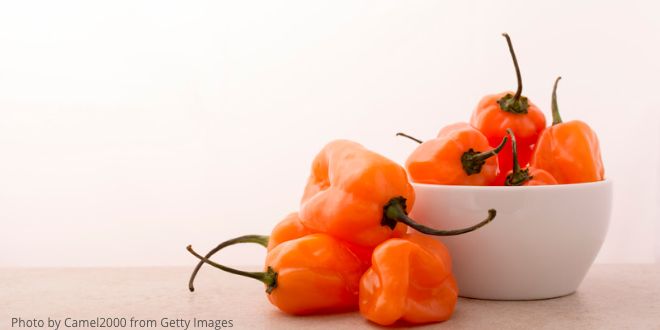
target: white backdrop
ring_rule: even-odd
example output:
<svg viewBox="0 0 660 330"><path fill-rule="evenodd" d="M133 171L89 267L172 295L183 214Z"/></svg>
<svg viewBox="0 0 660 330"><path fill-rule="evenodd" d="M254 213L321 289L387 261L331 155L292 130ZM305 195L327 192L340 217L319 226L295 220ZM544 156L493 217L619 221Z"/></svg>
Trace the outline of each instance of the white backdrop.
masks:
<svg viewBox="0 0 660 330"><path fill-rule="evenodd" d="M526 95L548 113L552 80L562 74L558 100L565 120L579 118L588 122L600 135L607 176L615 182L615 202L609 235L598 260L602 262L652 262L660 257L660 190L660 97L658 81L660 74L660 5L651 1L542 1L453 1L181 1L42 1L9 1L0 3L0 266L76 266L191 265L195 261L183 249L190 242L202 251L225 239L245 233L266 233L283 215L297 208L312 157L328 140L349 137L402 163L414 145L393 136L400 129L427 139L445 124L467 120L481 95L515 88L515 77L502 32L511 34L522 68ZM264 252L254 246L228 251L221 260L241 264L261 264Z"/></svg>

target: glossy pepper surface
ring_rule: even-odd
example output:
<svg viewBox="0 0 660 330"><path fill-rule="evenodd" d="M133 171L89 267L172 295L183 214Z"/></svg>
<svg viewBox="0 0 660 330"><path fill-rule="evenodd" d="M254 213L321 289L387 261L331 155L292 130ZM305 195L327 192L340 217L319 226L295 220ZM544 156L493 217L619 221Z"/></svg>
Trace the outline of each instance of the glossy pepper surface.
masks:
<svg viewBox="0 0 660 330"><path fill-rule="evenodd" d="M437 230L417 223L407 215L414 202L414 191L403 168L394 162L353 142L345 140L339 140L328 143L315 158L312 165L312 170L301 202L300 217L303 225L313 231L326 233L352 244L367 247L374 247L389 238L402 236L406 231L407 225L426 234L442 236L457 235L477 229L491 221L496 215L495 210L488 210L488 218L471 227L453 230Z"/></svg>
<svg viewBox="0 0 660 330"><path fill-rule="evenodd" d="M457 284L451 271L451 259L448 251L445 246L434 238L415 233L385 241L375 249L372 258L372 266L365 272L360 281L360 312L367 319L381 325L391 325L398 321L412 324L444 321L450 318L454 310L458 294Z"/></svg>
<svg viewBox="0 0 660 330"><path fill-rule="evenodd" d="M512 131L508 129L508 134L510 135L513 152L513 169L507 175L505 181L505 185L510 186L523 186L546 185L552 185L557 184L556 179L548 172L542 169L537 168L533 166L528 166L524 169L522 169L518 162L517 153L516 138Z"/></svg>
<svg viewBox="0 0 660 330"><path fill-rule="evenodd" d="M358 305L359 280L367 267L343 242L326 234L316 233L280 243L267 253L264 272L247 272L238 270L218 264L197 253L189 246L188 250L199 259L222 270L235 274L257 279L265 284L269 301L283 312L294 315L319 314L356 310Z"/></svg>
<svg viewBox="0 0 660 330"><path fill-rule="evenodd" d="M560 184L592 182L604 180L604 169L597 134L585 123L578 120L563 122L558 109L556 91L559 78L556 79L552 95L552 102L553 124L545 130L540 137L531 163L536 167L544 169L553 175Z"/></svg>
<svg viewBox="0 0 660 330"><path fill-rule="evenodd" d="M411 153L406 162L406 168L412 181L419 183L451 185L491 185L495 180L499 171L498 161L496 155L505 146L507 138L505 136L496 148L491 147L487 138L478 130L466 123L457 123L443 128L436 138L423 142Z"/></svg>
<svg viewBox="0 0 660 330"><path fill-rule="evenodd" d="M514 50L508 35L504 34L515 66L518 85L517 92L506 92L485 96L478 104L471 117L470 123L487 137L491 145L497 145L507 133L507 129L512 129L518 139L518 159L523 166L527 165L531 157L534 145L546 124L544 115L537 107L522 94L522 79ZM502 184L506 173L512 169L512 151L509 144L498 155L501 175L495 184Z"/></svg>

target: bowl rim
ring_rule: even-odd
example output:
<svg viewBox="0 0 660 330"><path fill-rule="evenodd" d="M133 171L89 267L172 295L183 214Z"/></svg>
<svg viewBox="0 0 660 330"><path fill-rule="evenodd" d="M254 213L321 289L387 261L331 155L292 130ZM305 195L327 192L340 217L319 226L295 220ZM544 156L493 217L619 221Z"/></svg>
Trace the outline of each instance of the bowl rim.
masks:
<svg viewBox="0 0 660 330"><path fill-rule="evenodd" d="M600 181L581 183L560 184L554 185L517 186L487 186L465 185L451 185L437 184L419 183L411 181L411 185L414 187L418 187L426 189L447 190L467 190L490 191L507 191L530 190L554 190L578 188L586 188L594 186L612 186L612 179L606 178Z"/></svg>

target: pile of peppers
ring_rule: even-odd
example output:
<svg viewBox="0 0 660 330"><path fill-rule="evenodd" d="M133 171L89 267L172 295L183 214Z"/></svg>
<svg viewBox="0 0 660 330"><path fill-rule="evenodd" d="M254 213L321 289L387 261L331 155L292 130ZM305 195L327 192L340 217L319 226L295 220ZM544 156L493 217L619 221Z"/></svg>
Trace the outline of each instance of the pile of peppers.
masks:
<svg viewBox="0 0 660 330"><path fill-rule="evenodd" d="M430 323L450 319L457 301L458 287L451 269L452 264L449 252L441 242L428 235L441 236L462 235L478 229L492 221L496 215L496 209L484 210L487 215L485 219L467 228L441 230L421 225L407 215L414 207L415 195L411 182L431 184L484 186L489 185L522 186L591 182L605 179L597 136L582 120L563 123L558 110L556 92L559 78L555 81L552 94L552 126L546 127L544 114L522 94L522 79L510 37L504 33L513 60L518 82L518 91L485 96L474 111L469 122L456 123L442 128L435 139L422 141L404 133L396 133L420 143L408 158L404 167L352 141L338 140L328 143L314 158L298 211L288 215L275 226L269 236L247 235L225 241L202 256L189 245L186 249L199 260L190 277L189 290L194 292L194 281L200 269L205 263L227 272L256 279L265 285L268 300L283 312L294 315L333 313L359 310L365 319L381 325ZM241 243L256 243L267 249L264 271L252 272L235 269L215 262L210 259L224 248Z"/></svg>
<svg viewBox="0 0 660 330"><path fill-rule="evenodd" d="M410 155L405 164L411 180L417 183L451 185L508 186L522 186L584 183L604 180L604 170L597 135L587 124L578 120L563 122L558 109L556 92L560 76L555 81L552 93L552 125L547 128L544 113L526 97L522 95L522 76L509 34L504 33L514 65L518 84L516 92L504 92L485 96L480 100L469 121L452 124L441 129L436 138L424 142L405 133L396 133L420 144Z"/></svg>
<svg viewBox="0 0 660 330"><path fill-rule="evenodd" d="M415 193L404 167L352 141L338 140L329 143L320 151L313 161L308 181L303 193L299 212L291 213L276 225L269 236L247 235L225 241L204 255L197 253L190 245L186 249L200 260L190 278L189 289L194 292L194 280L201 266L206 263L227 272L256 279L264 283L269 301L283 312L294 315L343 312L357 310L367 319L382 325L392 324L396 322L423 323L442 321L451 317L458 295L456 282L451 272L451 258L444 245L428 235L445 236L465 234L486 225L496 217L496 210L485 210L486 218L470 227L450 230L439 230L419 224L407 215L414 205ZM257 243L268 249L263 272L247 272L216 263L209 259L224 248L241 243Z"/></svg>

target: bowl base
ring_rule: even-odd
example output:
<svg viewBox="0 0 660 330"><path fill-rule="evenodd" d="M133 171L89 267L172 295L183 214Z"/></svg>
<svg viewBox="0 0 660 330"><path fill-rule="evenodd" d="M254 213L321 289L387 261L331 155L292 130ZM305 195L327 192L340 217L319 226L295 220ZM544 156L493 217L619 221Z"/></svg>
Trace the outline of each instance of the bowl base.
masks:
<svg viewBox="0 0 660 330"><path fill-rule="evenodd" d="M543 297L523 298L505 298L487 297L471 296L463 295L459 294L459 297L469 299L481 300L490 301L532 301L547 300L560 298L572 295L577 292L575 290L568 293L556 295L556 296Z"/></svg>

